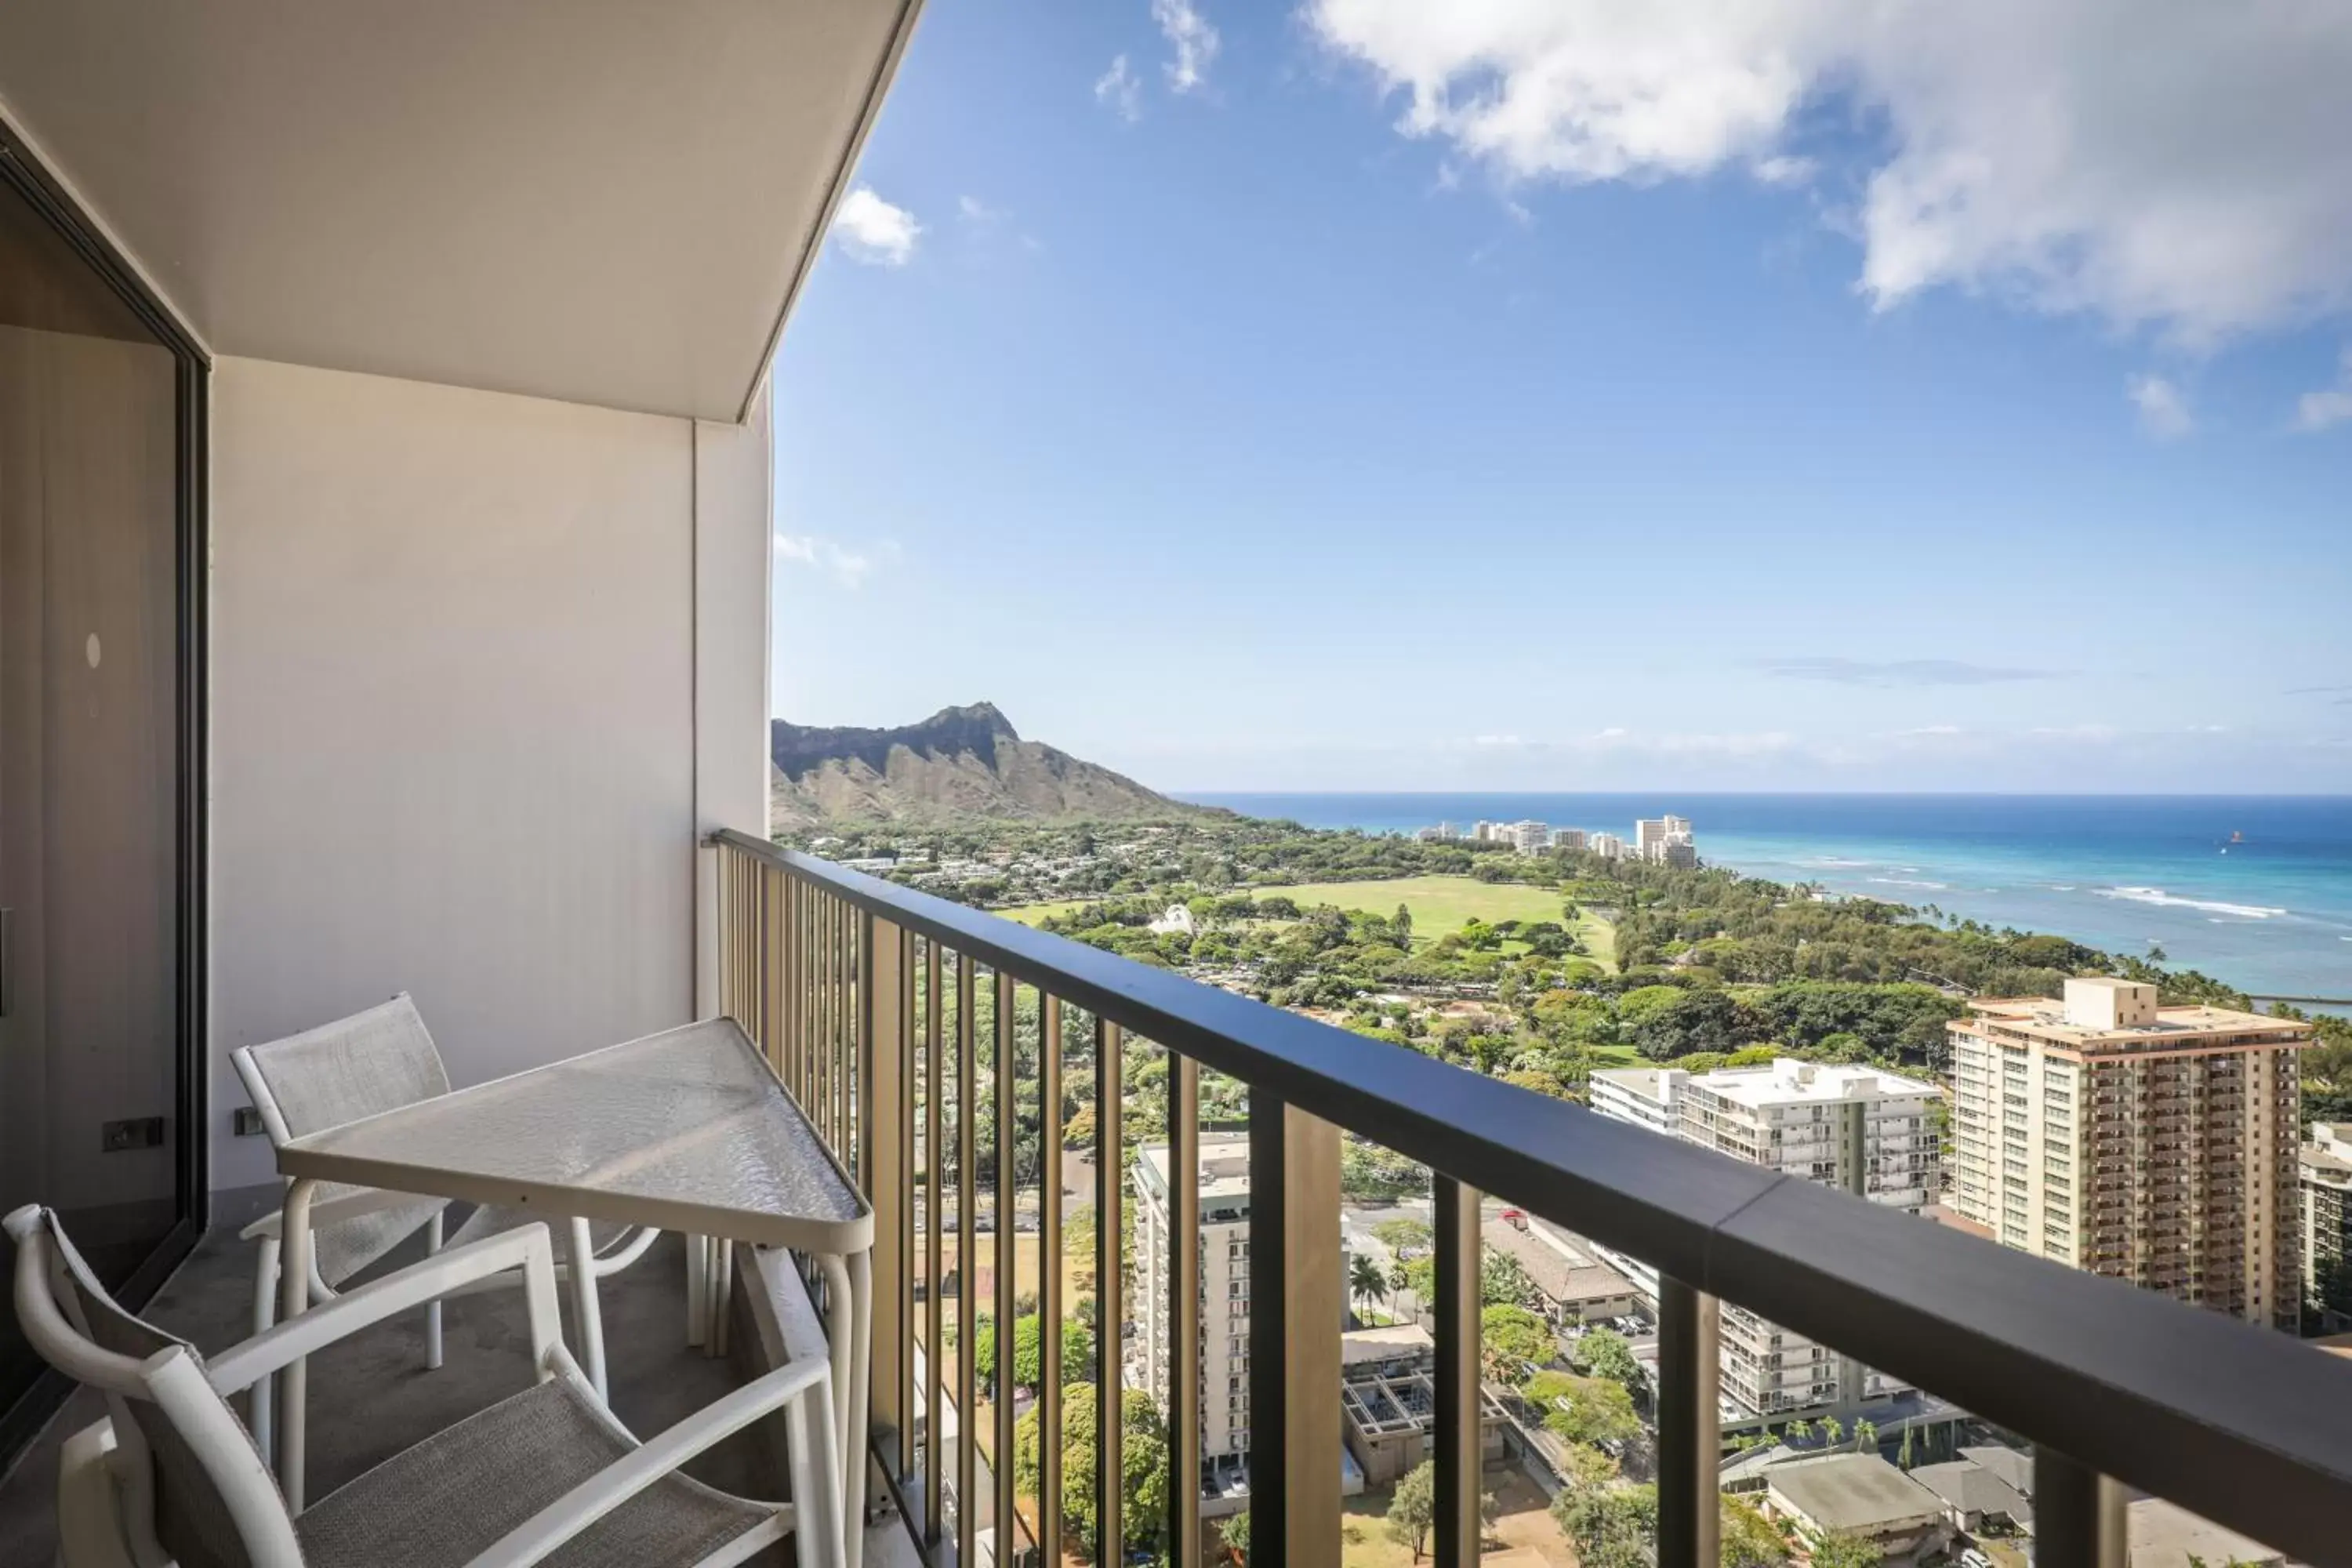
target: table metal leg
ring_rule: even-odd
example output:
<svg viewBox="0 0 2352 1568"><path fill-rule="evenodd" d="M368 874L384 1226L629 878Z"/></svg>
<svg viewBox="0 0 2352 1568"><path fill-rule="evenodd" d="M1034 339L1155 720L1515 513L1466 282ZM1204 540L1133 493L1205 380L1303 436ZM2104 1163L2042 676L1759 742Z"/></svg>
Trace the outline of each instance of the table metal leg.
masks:
<svg viewBox="0 0 2352 1568"><path fill-rule="evenodd" d="M443 1309L440 1298L436 1297L425 1307L426 1369L436 1370L443 1365ZM428 1256L437 1255L444 1246L444 1212L436 1208L428 1222L425 1246Z"/></svg>
<svg viewBox="0 0 2352 1568"><path fill-rule="evenodd" d="M708 1312L707 1295L709 1266L708 1252L709 1237L689 1235L685 1237L687 1268L687 1345L698 1348L706 1342Z"/></svg>
<svg viewBox="0 0 2352 1568"><path fill-rule="evenodd" d="M845 1258L826 1254L818 1259L826 1279L826 1325L844 1475L845 1561L848 1568L858 1568L864 1532L864 1503L866 1476L871 1319L871 1255L856 1253Z"/></svg>
<svg viewBox="0 0 2352 1568"><path fill-rule="evenodd" d="M714 1264L707 1287L709 1318L706 1340L707 1354L714 1358L725 1358L729 1350L733 1277L733 1241L724 1238L714 1238L711 1243Z"/></svg>
<svg viewBox="0 0 2352 1568"><path fill-rule="evenodd" d="M280 1300L279 1321L289 1322L308 1310L312 1239L309 1215L318 1182L299 1177L289 1186L282 1210L282 1246L279 1271ZM275 1397L279 1482L289 1512L298 1516L303 1510L307 1376L307 1357L290 1361L280 1373Z"/></svg>
<svg viewBox="0 0 2352 1568"><path fill-rule="evenodd" d="M582 1343L583 1367L600 1399L607 1395L605 1356L590 1224L585 1217L574 1216L569 1219L569 1261L575 1311L575 1323Z"/></svg>

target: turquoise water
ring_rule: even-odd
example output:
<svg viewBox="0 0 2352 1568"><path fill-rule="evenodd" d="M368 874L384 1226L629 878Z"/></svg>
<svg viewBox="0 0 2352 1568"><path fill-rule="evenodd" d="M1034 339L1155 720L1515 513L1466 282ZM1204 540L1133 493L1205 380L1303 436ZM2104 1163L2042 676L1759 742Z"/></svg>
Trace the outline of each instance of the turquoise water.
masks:
<svg viewBox="0 0 2352 1568"><path fill-rule="evenodd" d="M1998 925L2058 933L2117 952L2142 953L2159 944L2171 965L2198 969L2253 994L2352 998L2352 797L1655 795L1359 794L1194 795L1188 799L1312 826L1402 833L1444 819L1465 830L1474 820L1536 820L1632 837L1634 818L1669 812L1690 817L1703 860L1779 880L1817 882L1833 890L1937 908Z"/></svg>

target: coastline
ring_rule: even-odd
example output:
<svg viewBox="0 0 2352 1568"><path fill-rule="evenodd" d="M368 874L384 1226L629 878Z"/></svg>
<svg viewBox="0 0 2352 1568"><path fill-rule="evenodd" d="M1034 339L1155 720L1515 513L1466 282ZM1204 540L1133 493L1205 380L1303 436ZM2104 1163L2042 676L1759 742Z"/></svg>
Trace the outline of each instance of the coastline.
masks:
<svg viewBox="0 0 2352 1568"><path fill-rule="evenodd" d="M1397 833L1442 820L1534 820L1628 835L1633 816L1669 811L1692 817L1701 860L1782 883L1812 882L1831 891L1941 910L1991 925L2058 933L2120 953L2153 955L2258 995L2352 998L2352 797L1840 795L1657 794L1188 794L1186 800L1318 826Z"/></svg>

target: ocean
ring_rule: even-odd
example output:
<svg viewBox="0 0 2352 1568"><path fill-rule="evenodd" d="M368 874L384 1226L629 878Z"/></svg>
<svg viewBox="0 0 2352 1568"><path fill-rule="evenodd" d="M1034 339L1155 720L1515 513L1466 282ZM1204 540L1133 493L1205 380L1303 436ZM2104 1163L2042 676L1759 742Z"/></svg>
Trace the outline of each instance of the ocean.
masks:
<svg viewBox="0 0 2352 1568"><path fill-rule="evenodd" d="M2095 796L1660 794L1195 794L1185 799L1316 826L1402 833L1448 819L1464 830L1479 818L1612 831L1631 841L1635 818L1670 813L1690 818L1702 860L1762 877L1941 910L1991 924L2060 934L2119 953L2146 954L2159 946L2169 966L2194 968L2257 995L2352 999L2352 796Z"/></svg>

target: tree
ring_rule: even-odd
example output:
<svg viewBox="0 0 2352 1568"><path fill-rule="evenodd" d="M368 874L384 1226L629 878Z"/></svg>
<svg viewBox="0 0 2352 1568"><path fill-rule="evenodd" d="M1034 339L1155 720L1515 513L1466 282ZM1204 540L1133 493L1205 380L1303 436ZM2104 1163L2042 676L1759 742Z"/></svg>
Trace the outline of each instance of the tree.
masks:
<svg viewBox="0 0 2352 1568"><path fill-rule="evenodd" d="M1409 905L1400 903L1391 922L1391 929L1398 947L1410 951L1412 940L1413 920Z"/></svg>
<svg viewBox="0 0 2352 1568"><path fill-rule="evenodd" d="M1844 1436L1844 1426L1835 1415L1824 1415L1819 1420L1818 1428L1825 1443L1833 1449L1843 1444Z"/></svg>
<svg viewBox="0 0 2352 1568"><path fill-rule="evenodd" d="M1524 1377L1528 1363L1539 1367L1552 1359L1556 1350L1549 1325L1535 1313L1518 1306L1504 1304L1483 1308L1480 1321L1480 1352L1482 1368L1489 1381L1516 1384Z"/></svg>
<svg viewBox="0 0 2352 1568"><path fill-rule="evenodd" d="M1654 1486L1609 1487L1580 1494L1564 1488L1551 1506L1555 1520L1576 1545L1581 1568L1648 1568L1656 1533L1657 1502Z"/></svg>
<svg viewBox="0 0 2352 1568"><path fill-rule="evenodd" d="M1121 1522L1127 1550L1146 1549L1156 1544L1165 1521L1169 1497L1169 1457L1160 1413L1148 1393L1129 1388L1122 1397ZM1065 1386L1062 1411L1064 1521L1090 1562L1102 1558L1097 1539L1097 1390L1092 1384L1077 1383ZM1013 1462L1015 1485L1034 1497L1040 1483L1040 1409L1033 1407L1015 1425Z"/></svg>
<svg viewBox="0 0 2352 1568"><path fill-rule="evenodd" d="M1562 1451L1558 1468L1564 1489L1580 1495L1599 1490L1613 1482L1619 1475L1619 1466L1616 1460L1601 1450L1590 1445L1570 1443Z"/></svg>
<svg viewBox="0 0 2352 1568"><path fill-rule="evenodd" d="M1572 1359L1580 1370L1588 1375L1611 1379L1625 1386L1629 1392L1642 1386L1646 1379L1626 1337L1604 1326L1587 1330L1578 1342Z"/></svg>
<svg viewBox="0 0 2352 1568"><path fill-rule="evenodd" d="M1811 1568L1879 1568L1885 1558L1880 1549L1864 1538L1844 1532L1826 1531L1813 1533L1806 1543Z"/></svg>
<svg viewBox="0 0 2352 1568"><path fill-rule="evenodd" d="M1247 1508L1223 1521L1220 1532L1222 1542L1237 1562L1245 1562L1250 1547L1251 1515Z"/></svg>
<svg viewBox="0 0 2352 1568"><path fill-rule="evenodd" d="M1778 1568L1789 1560L1788 1543L1778 1529L1753 1501L1742 1497L1723 1495L1719 1534L1721 1568Z"/></svg>
<svg viewBox="0 0 2352 1568"><path fill-rule="evenodd" d="M1853 1428L1854 1450L1858 1453L1873 1452L1876 1449L1878 1433L1875 1424L1866 1419L1857 1419Z"/></svg>
<svg viewBox="0 0 2352 1568"><path fill-rule="evenodd" d="M1543 1411L1545 1427L1568 1444L1623 1444L1638 1436L1643 1428L1623 1385L1604 1379L1583 1377L1555 1372L1541 1372L1528 1380L1521 1392Z"/></svg>
<svg viewBox="0 0 2352 1568"><path fill-rule="evenodd" d="M1416 1563L1423 1556L1428 1534L1435 1521L1434 1474L1433 1462L1424 1460L1403 1477L1395 1486L1386 1517L1387 1527L1392 1538L1411 1548Z"/></svg>
<svg viewBox="0 0 2352 1568"><path fill-rule="evenodd" d="M1482 1251L1480 1268L1480 1293L1482 1303L1489 1306L1506 1304L1524 1307L1537 1300L1538 1294L1533 1280L1515 1256L1491 1249Z"/></svg>
<svg viewBox="0 0 2352 1568"><path fill-rule="evenodd" d="M976 1385L984 1394L992 1395L996 1388L997 1337L995 1321L992 1314L977 1314L972 1351Z"/></svg>
<svg viewBox="0 0 2352 1568"><path fill-rule="evenodd" d="M1811 1421L1800 1419L1790 1422L1784 1429L1784 1438L1793 1446L1809 1442L1813 1435L1813 1429Z"/></svg>
<svg viewBox="0 0 2352 1568"><path fill-rule="evenodd" d="M1907 1472L1913 1468L1914 1462L1913 1446L1915 1431L1907 1425L1903 1428L1897 1461L1898 1467Z"/></svg>
<svg viewBox="0 0 2352 1568"><path fill-rule="evenodd" d="M1382 1295L1387 1286L1386 1274L1369 1254L1352 1253L1349 1257L1348 1283L1350 1299L1360 1302L1376 1300Z"/></svg>

